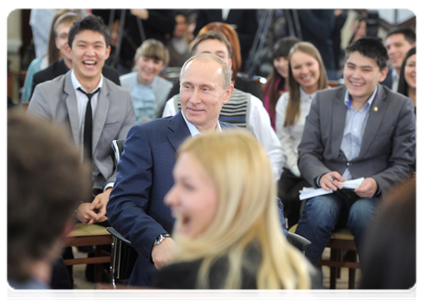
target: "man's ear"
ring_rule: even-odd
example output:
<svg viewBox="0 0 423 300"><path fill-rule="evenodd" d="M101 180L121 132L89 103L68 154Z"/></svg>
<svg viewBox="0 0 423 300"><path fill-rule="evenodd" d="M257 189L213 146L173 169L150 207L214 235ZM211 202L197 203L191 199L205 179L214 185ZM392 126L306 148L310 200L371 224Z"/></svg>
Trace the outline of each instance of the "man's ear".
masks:
<svg viewBox="0 0 423 300"><path fill-rule="evenodd" d="M226 90L223 103L224 103L224 104L228 102L232 95L234 89L234 85L232 83Z"/></svg>
<svg viewBox="0 0 423 300"><path fill-rule="evenodd" d="M388 73L388 69L385 67L380 73L379 82L380 82L384 81Z"/></svg>
<svg viewBox="0 0 423 300"><path fill-rule="evenodd" d="M109 45L106 50L106 56L105 60L107 60L109 57L111 50L111 49L110 45Z"/></svg>
<svg viewBox="0 0 423 300"><path fill-rule="evenodd" d="M72 51L71 47L67 44L66 43L65 50L71 57L72 55L71 54L73 53L71 53Z"/></svg>

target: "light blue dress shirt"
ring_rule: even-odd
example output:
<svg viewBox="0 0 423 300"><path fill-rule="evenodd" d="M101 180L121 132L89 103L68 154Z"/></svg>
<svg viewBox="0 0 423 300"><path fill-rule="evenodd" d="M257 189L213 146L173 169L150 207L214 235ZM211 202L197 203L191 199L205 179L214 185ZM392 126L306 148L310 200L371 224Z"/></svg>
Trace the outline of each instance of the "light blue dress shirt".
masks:
<svg viewBox="0 0 423 300"><path fill-rule="evenodd" d="M369 100L365 104L360 111L354 109L351 104L352 100L347 90L345 95L344 102L347 107L347 110L345 124L343 137L340 149L344 154L346 158L350 161L357 157L358 157L361 147L364 133L369 115L369 111L377 91L377 86L375 90ZM346 180L352 179L351 174L348 167L342 175Z"/></svg>

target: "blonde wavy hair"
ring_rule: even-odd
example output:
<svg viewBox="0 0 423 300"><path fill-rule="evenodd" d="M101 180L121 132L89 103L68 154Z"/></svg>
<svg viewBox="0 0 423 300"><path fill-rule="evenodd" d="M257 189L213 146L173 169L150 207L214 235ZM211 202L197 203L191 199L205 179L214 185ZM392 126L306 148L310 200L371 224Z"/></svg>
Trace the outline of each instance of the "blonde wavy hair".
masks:
<svg viewBox="0 0 423 300"><path fill-rule="evenodd" d="M185 141L178 150L178 154L187 153L199 162L214 181L218 190L219 204L215 218L207 229L193 240L175 232L174 237L177 246L175 250L173 262L184 262L202 259L197 279L196 288L209 288L209 274L211 267L216 260L223 257L227 257L229 270L224 283L224 288L237 289L241 287L241 271L243 266L248 266L248 261L242 258L247 245L258 242L262 258L256 275L257 289L310 289L310 276L312 268L300 252L288 243L282 231L277 209L276 196L276 189L270 163L265 150L251 133L238 129L221 132L210 132Z"/></svg>

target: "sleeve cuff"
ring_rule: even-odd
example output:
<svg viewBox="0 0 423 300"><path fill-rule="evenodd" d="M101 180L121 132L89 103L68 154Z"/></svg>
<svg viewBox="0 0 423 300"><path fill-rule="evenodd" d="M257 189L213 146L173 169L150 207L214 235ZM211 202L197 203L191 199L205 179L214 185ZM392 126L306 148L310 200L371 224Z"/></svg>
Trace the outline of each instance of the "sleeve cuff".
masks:
<svg viewBox="0 0 423 300"><path fill-rule="evenodd" d="M106 185L103 190L104 193L108 188L113 188L114 186L114 182L111 182L107 184Z"/></svg>

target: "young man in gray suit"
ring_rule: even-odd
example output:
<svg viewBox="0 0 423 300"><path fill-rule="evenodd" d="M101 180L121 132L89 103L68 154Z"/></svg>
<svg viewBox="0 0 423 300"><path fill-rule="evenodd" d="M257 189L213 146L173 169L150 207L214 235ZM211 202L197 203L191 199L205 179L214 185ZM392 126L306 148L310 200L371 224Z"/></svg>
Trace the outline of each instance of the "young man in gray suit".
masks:
<svg viewBox="0 0 423 300"><path fill-rule="evenodd" d="M133 105L129 92L109 80L102 75L103 66L110 53L110 36L107 28L99 17L89 15L73 24L69 31L67 51L71 54L73 68L65 74L54 79L37 85L28 108L28 112L54 122L64 123L69 126L69 131L76 145L81 148L81 160L88 160L92 162L92 187L94 200L90 203L81 203L76 211L76 216L82 223L89 224L106 221L106 205L116 177L116 172L111 143L115 139L125 139L128 131L135 123L135 117Z"/></svg>
<svg viewBox="0 0 423 300"><path fill-rule="evenodd" d="M386 64L388 57L386 49L378 39L370 38L362 38L347 47L344 71L345 86L318 92L313 101L305 126L301 143L298 148L299 156L299 169L308 182L315 187L320 187L333 193L312 198L307 201L296 232L311 241L311 245L306 249L305 255L315 266L320 259L323 251L335 228L339 226L349 228L354 236L359 256L362 248L362 240L369 223L376 212L378 204L394 185L409 178L413 173L412 165L415 159L415 145L416 141L415 122L412 100L394 92L379 83L385 79L387 72ZM361 178L365 179L355 190L346 190L341 183L347 180Z"/></svg>

